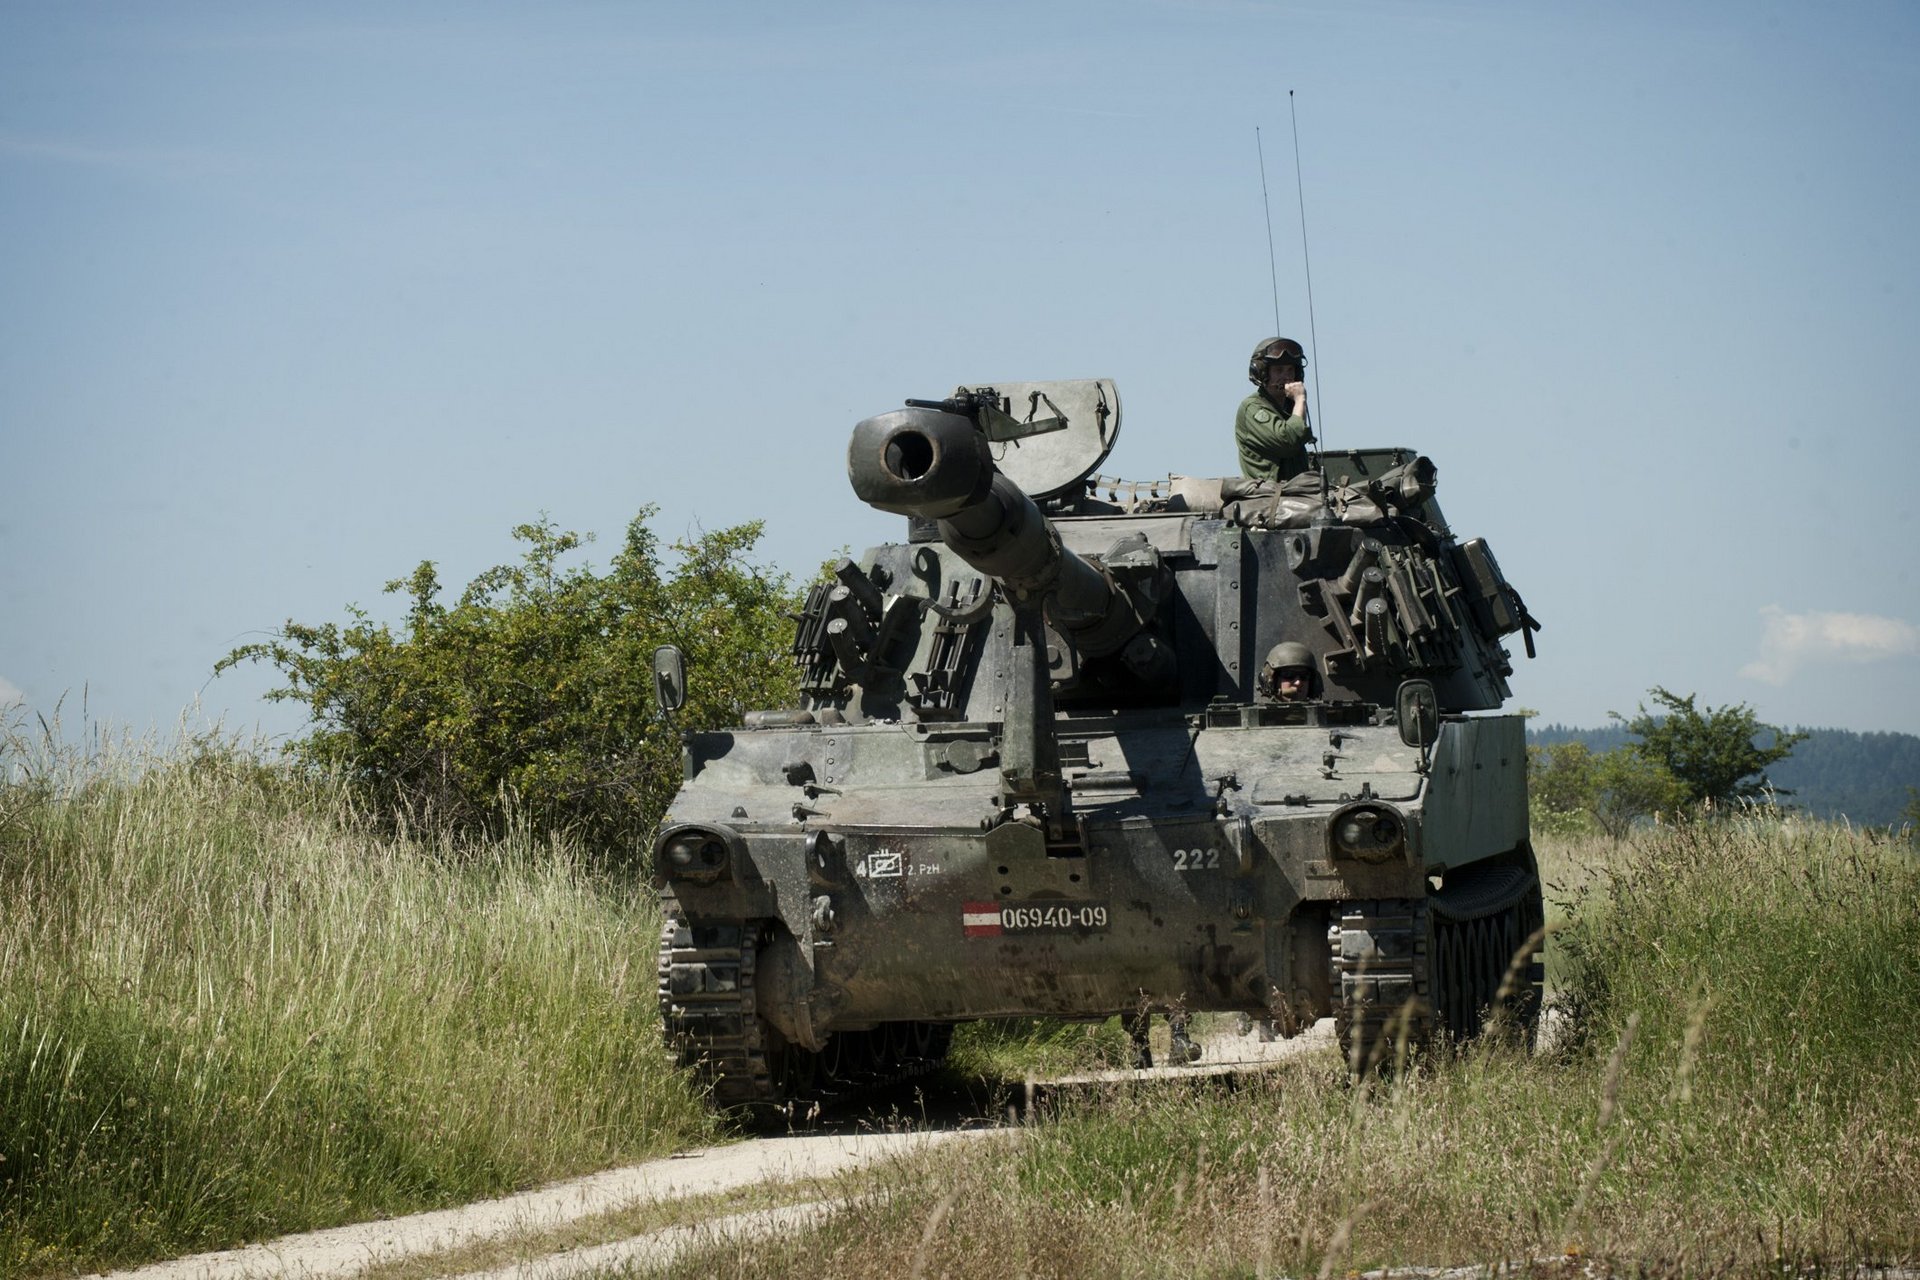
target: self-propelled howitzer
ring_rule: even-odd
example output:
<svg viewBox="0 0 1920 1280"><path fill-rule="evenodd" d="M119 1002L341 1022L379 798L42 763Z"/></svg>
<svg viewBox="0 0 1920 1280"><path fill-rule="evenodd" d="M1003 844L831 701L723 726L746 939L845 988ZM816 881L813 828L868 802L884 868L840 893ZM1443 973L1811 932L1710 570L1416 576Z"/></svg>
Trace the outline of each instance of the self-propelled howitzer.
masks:
<svg viewBox="0 0 1920 1280"><path fill-rule="evenodd" d="M1105 381L974 387L862 421L849 446L849 479L863 501L908 518L907 538L845 561L809 593L795 636L804 705L750 714L738 729L687 734L687 777L656 843L671 919L661 958L661 1000L670 1039L725 1103L782 1103L920 1069L938 1060L955 1023L992 1016L1131 1017L1154 1010L1240 1010L1289 1034L1328 1014L1358 1057L1378 1051L1397 1013L1414 1041L1477 1035L1495 1004L1525 1028L1534 1017L1540 894L1527 828L1523 721L1498 712L1511 668L1501 637L1537 628L1482 542L1455 540L1435 504L1433 464L1404 448L1323 454L1319 468L1282 485L1183 478L1133 485L1089 478L1118 437L1118 393ZM1306 695L1284 702L1268 654L1311 654Z"/></svg>

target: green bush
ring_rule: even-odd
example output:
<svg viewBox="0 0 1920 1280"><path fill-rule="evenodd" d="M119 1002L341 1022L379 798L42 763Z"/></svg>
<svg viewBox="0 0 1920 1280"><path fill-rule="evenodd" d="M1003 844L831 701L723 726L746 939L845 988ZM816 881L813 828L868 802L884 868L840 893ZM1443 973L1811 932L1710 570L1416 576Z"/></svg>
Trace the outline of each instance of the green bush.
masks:
<svg viewBox="0 0 1920 1280"><path fill-rule="evenodd" d="M543 520L513 531L528 547L520 563L486 570L449 605L431 561L386 588L411 600L405 628L398 632L352 607L345 625L288 623L276 639L235 649L216 669L259 660L277 666L287 683L267 696L307 704L313 730L292 748L299 759L344 778L377 809L426 828L498 835L516 821L542 832L569 832L597 850L634 849L649 837L679 781L679 731L734 721L743 708L786 705L797 695L796 670L788 655L797 597L787 576L751 562L761 525L749 523L673 544L674 566L664 568L661 546L646 525L651 507L632 522L606 573L559 563L583 541ZM671 725L656 710L651 670L653 648L670 642L684 650L691 674L688 703Z"/></svg>
<svg viewBox="0 0 1920 1280"><path fill-rule="evenodd" d="M1564 838L1587 834L1596 828L1616 841L1624 837L1636 822L1655 814L1677 810L1689 799L1688 789L1662 765L1626 747L1596 755L1581 741L1528 747L1530 816L1536 834Z"/></svg>
<svg viewBox="0 0 1920 1280"><path fill-rule="evenodd" d="M1785 730L1758 720L1754 711L1743 702L1719 708L1697 706L1695 695L1679 695L1656 685L1648 694L1663 711L1651 714L1642 704L1632 719L1611 712L1611 716L1641 740L1626 749L1678 779L1691 800L1725 810L1742 801L1770 801L1775 793L1763 770L1790 755L1794 745L1808 736L1805 732ZM1769 745L1758 745L1763 736Z"/></svg>

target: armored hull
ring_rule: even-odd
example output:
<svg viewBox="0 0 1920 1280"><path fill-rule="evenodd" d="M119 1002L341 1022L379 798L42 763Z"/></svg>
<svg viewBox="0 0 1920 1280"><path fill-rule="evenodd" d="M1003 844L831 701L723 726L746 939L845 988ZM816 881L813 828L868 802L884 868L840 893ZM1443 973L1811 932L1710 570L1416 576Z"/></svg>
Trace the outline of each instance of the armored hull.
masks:
<svg viewBox="0 0 1920 1280"><path fill-rule="evenodd" d="M1280 489L1211 480L1101 486L1087 475L1117 435L1118 398L1110 383L1045 384L1042 428L1012 418L1007 388L970 389L860 424L849 469L863 499L909 516L908 537L845 562L810 594L795 640L806 705L750 714L739 728L687 735L685 781L657 841L657 864L673 916L661 955L661 1000L670 1038L725 1103L772 1103L916 1070L936 1062L954 1023L1012 1014L1097 1019L1158 1009L1243 1011L1290 1033L1331 1014L1358 1058L1383 1044L1392 1017L1416 1040L1477 1034L1491 1006L1531 1019L1540 895L1527 833L1523 721L1498 712L1510 667L1499 637L1534 626L1482 544L1457 544L1433 501L1432 465L1405 449L1325 454L1320 473ZM1261 657L1286 640L1314 653L1309 696L1278 701ZM1077 412L1084 441L1075 460L1038 459L1041 443L1071 454Z"/></svg>

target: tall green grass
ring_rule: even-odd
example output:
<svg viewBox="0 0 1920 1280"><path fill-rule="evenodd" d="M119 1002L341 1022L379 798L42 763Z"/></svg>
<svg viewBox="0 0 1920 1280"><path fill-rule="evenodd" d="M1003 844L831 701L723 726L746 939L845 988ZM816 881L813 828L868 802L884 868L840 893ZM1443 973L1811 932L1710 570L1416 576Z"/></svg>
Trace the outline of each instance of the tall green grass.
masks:
<svg viewBox="0 0 1920 1280"><path fill-rule="evenodd" d="M1335 1275L1385 1264L1451 1265L1575 1256L1602 1273L1666 1275L1780 1274L1783 1267L1920 1259L1920 862L1909 845L1766 815L1645 832L1608 855L1551 946L1564 952L1562 996L1577 1019L1550 1054L1489 1045L1389 1080L1351 1087L1331 1054L1300 1060L1236 1092L1127 1088L1070 1102L1010 1151L947 1148L885 1171L878 1203L790 1242L718 1249L688 1265L690 1275L989 1276Z"/></svg>
<svg viewBox="0 0 1920 1280"><path fill-rule="evenodd" d="M0 789L0 1274L48 1273L172 1255L310 1227L457 1202L675 1147L708 1133L709 1120L661 1050L654 991L658 916L645 885L589 872L577 849L520 834L487 846L376 832L334 784L296 779L220 743L189 743L167 751L120 750L83 759L11 739Z"/></svg>
<svg viewBox="0 0 1920 1280"><path fill-rule="evenodd" d="M1040 1017L995 1019L958 1026L946 1066L950 1076L983 1083L1018 1084L1030 1076L1048 1077L1124 1066L1132 1061L1132 1042L1116 1017L1096 1023L1072 1022Z"/></svg>

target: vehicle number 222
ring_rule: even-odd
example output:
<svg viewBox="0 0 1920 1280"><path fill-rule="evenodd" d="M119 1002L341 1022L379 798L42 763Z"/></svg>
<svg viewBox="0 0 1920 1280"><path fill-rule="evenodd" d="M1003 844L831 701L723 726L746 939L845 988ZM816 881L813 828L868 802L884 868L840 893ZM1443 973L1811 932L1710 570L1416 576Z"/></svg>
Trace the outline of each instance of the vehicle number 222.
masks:
<svg viewBox="0 0 1920 1280"><path fill-rule="evenodd" d="M1195 848L1173 850L1173 869L1182 872L1219 869L1220 864L1220 851L1216 848Z"/></svg>

